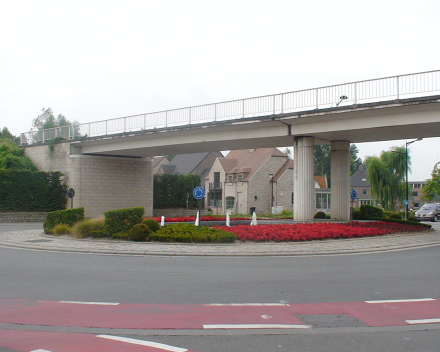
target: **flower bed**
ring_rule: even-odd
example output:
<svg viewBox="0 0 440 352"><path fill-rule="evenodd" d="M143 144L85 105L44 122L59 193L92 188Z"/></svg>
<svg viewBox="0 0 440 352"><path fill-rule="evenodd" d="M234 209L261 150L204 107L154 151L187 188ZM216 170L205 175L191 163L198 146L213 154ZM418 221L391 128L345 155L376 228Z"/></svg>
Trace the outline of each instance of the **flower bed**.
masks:
<svg viewBox="0 0 440 352"><path fill-rule="evenodd" d="M375 222L353 222L353 227L346 223L312 223L290 224L266 225L251 226L247 225L239 225L231 227L221 226L214 226L216 228L228 231L234 233L241 242L250 241L259 242L274 241L278 242L291 241L305 241L330 239L380 236L393 233L410 232L417 232L426 230L426 227L419 225L411 225L388 222L377 221Z"/></svg>
<svg viewBox="0 0 440 352"><path fill-rule="evenodd" d="M166 217L164 222L194 222L196 219L196 217ZM226 221L226 217L208 216L202 216L199 221ZM231 220L248 220L250 221L252 219L245 217L239 217L241 218L233 217L235 218L231 218ZM152 219L154 219L160 223L161 219L160 217L155 217Z"/></svg>

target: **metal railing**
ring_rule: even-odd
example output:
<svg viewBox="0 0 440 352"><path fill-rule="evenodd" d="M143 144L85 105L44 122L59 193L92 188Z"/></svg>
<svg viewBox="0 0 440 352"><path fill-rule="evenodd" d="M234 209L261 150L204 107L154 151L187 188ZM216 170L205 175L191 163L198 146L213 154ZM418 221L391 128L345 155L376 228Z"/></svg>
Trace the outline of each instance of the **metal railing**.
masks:
<svg viewBox="0 0 440 352"><path fill-rule="evenodd" d="M275 114L279 114L311 109L329 108L337 106L342 102L354 104L372 102L393 98L398 99L424 96L428 93L440 91L440 70L368 80L284 93L189 107L111 119L95 122L79 124L37 131L32 131L21 134L21 144L32 144L38 142L42 142L59 137L69 139L80 137L94 137L161 128L230 120Z"/></svg>

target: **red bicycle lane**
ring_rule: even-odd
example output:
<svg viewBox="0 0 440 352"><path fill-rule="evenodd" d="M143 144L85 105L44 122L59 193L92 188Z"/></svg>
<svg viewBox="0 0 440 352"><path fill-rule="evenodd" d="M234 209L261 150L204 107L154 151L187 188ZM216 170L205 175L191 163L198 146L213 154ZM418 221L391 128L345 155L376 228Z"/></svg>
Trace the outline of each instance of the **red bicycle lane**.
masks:
<svg viewBox="0 0 440 352"><path fill-rule="evenodd" d="M425 322L436 322L440 317L440 300L429 298L420 300L349 302L324 303L264 304L253 303L238 304L137 304L90 302L66 302L50 301L10 300L0 299L0 323L12 324L72 327L87 327L117 329L187 329L282 328L310 328L296 315L305 315L324 314L333 315L337 314L355 318L372 327L407 325L416 321Z"/></svg>

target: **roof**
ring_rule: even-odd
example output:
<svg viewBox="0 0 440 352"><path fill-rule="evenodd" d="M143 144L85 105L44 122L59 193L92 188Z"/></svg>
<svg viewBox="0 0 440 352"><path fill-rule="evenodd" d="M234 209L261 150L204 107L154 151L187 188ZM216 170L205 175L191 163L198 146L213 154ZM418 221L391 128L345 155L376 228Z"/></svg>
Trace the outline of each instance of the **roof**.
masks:
<svg viewBox="0 0 440 352"><path fill-rule="evenodd" d="M228 153L228 155L224 158L229 161L222 162L220 159L223 168L227 174L244 174L243 180L245 181L249 180L262 165L271 157L282 157L287 158L287 156L276 148L260 148L258 149L254 149L234 150Z"/></svg>
<svg viewBox="0 0 440 352"><path fill-rule="evenodd" d="M360 169L354 173L350 178L350 186L353 187L370 187L370 185L367 181L366 173L366 169Z"/></svg>
<svg viewBox="0 0 440 352"><path fill-rule="evenodd" d="M327 180L326 176L314 176L315 183L316 182L319 186L319 188L324 189L324 188L328 188L327 181Z"/></svg>

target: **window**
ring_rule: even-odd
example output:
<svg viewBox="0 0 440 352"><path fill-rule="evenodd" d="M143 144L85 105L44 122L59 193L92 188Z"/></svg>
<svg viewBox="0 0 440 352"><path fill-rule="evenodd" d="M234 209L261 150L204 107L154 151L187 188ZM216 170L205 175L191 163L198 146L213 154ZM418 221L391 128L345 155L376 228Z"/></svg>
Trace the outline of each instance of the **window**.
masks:
<svg viewBox="0 0 440 352"><path fill-rule="evenodd" d="M363 189L365 190L362 190L362 194L365 195L367 195L367 190Z"/></svg>
<svg viewBox="0 0 440 352"><path fill-rule="evenodd" d="M238 174L237 177L237 182L241 183L242 181L243 183L243 175L242 174Z"/></svg>
<svg viewBox="0 0 440 352"><path fill-rule="evenodd" d="M418 195L418 191L413 191L412 194L413 197L417 197Z"/></svg>
<svg viewBox="0 0 440 352"><path fill-rule="evenodd" d="M360 205L365 204L370 205L374 205L372 200L360 200Z"/></svg>
<svg viewBox="0 0 440 352"><path fill-rule="evenodd" d="M226 209L233 209L234 207L235 198L233 197L226 197Z"/></svg>
<svg viewBox="0 0 440 352"><path fill-rule="evenodd" d="M330 209L330 194L324 193L320 193L316 194L316 209Z"/></svg>
<svg viewBox="0 0 440 352"><path fill-rule="evenodd" d="M258 197L256 195L254 198L254 201L258 201Z"/></svg>
<svg viewBox="0 0 440 352"><path fill-rule="evenodd" d="M228 176L228 183L232 183L233 181L233 175L231 174L229 175Z"/></svg>

